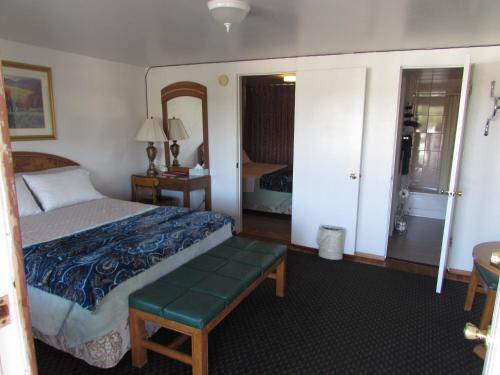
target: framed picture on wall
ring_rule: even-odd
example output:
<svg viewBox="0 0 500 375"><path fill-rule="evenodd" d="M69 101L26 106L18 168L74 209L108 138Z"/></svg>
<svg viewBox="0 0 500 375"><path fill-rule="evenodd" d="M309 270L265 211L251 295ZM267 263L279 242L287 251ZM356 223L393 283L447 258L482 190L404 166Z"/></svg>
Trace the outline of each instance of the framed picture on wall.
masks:
<svg viewBox="0 0 500 375"><path fill-rule="evenodd" d="M9 128L11 140L31 140L56 139L56 126L51 72L51 68L8 61L3 60L2 67L7 108Z"/></svg>

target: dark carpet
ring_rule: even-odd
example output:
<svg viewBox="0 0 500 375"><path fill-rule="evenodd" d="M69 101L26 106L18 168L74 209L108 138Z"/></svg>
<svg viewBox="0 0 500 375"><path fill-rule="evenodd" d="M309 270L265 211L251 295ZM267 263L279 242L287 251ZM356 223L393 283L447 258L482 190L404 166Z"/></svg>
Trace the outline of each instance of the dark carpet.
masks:
<svg viewBox="0 0 500 375"><path fill-rule="evenodd" d="M289 252L286 296L283 300L274 296L274 282L267 280L255 291L209 335L209 368L211 374L480 374L483 362L472 353L474 344L463 339L462 329L467 321L478 322L484 300L483 296L478 296L472 312L463 312L463 306L467 286L463 283L447 281L442 296L434 293L436 279L347 261L334 262L325 260L313 255ZM129 352L114 369L103 370L94 368L79 360L37 341L36 348L40 374L191 374L191 367L151 352L148 352L149 363L141 370L132 368ZM163 342L167 336L162 329L155 336L155 341Z"/></svg>

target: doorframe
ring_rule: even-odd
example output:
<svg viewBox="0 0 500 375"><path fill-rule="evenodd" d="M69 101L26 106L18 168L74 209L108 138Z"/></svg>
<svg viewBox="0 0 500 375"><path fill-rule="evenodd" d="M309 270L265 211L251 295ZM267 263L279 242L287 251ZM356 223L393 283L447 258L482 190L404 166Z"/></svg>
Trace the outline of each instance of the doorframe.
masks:
<svg viewBox="0 0 500 375"><path fill-rule="evenodd" d="M242 129L243 123L242 115L243 117L242 102L242 80L243 74L238 73L236 76L237 78L237 119L236 146L237 147L236 154L236 163L237 185L237 208L238 216L236 220L235 232L238 233L242 232L243 228L242 186L242 148L243 143L242 141L243 133Z"/></svg>
<svg viewBox="0 0 500 375"><path fill-rule="evenodd" d="M237 207L238 216L236 220L235 232L239 233L243 231L243 206L242 199L243 201L242 180L243 175L242 172L242 161L243 139L243 127L242 90L243 88L242 81L244 77L259 76L268 76L282 74L296 74L298 69L290 70L283 69L278 71L268 72L242 73L236 73L237 81L237 119L238 117L237 126L237 132L236 136L237 140L237 152L236 156L237 170Z"/></svg>
<svg viewBox="0 0 500 375"><path fill-rule="evenodd" d="M387 259L387 255L389 242L389 237L391 221L391 212L393 201L393 197L394 191L393 186L397 162L395 157L397 152L398 142L397 138L399 123L399 116L401 109L402 94L403 96L404 94L401 89L403 74L403 70L416 69L433 69L440 68L444 69L449 68L460 68L465 69L465 64L447 64L443 65L400 65L400 72L398 82L398 100L396 121L394 127L394 138L392 155L393 155L392 161L390 185L390 190L388 202L387 218L385 240L385 246L384 259ZM463 93L461 88L460 95Z"/></svg>
<svg viewBox="0 0 500 375"><path fill-rule="evenodd" d="M3 219L1 219L0 235L7 245L2 254L2 263L8 270L10 267L9 284L6 288L10 302L8 306L10 313L11 322L1 329L6 338L18 343L23 351L17 359L18 363L13 368L11 359L6 368L2 368L0 362L0 374L3 370L6 375L19 370L34 375L38 374L30 315L22 249L19 217L14 180L12 152L8 125L7 112L1 66L0 67L0 141L5 146L0 158L1 162L0 171L0 203ZM5 353L0 349L0 356Z"/></svg>
<svg viewBox="0 0 500 375"><path fill-rule="evenodd" d="M398 165L398 156L400 156L400 151L398 150L400 135L401 135L400 128L401 123L403 118L402 109L402 105L404 108L403 98L405 90L402 89L403 83L403 74L404 68L400 67L398 83L398 97L397 112L393 146L393 164L391 172L390 189L390 193L388 213L387 234L385 238L385 251L384 258L387 258L389 236L392 232L394 228L391 228L393 215L394 194L395 186L395 172Z"/></svg>

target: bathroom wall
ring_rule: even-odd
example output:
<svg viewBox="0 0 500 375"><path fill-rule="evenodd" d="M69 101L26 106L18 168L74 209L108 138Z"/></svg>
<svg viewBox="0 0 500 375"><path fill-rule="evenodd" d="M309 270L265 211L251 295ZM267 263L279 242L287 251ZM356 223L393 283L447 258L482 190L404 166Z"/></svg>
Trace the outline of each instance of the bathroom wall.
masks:
<svg viewBox="0 0 500 375"><path fill-rule="evenodd" d="M443 195L434 193L428 193L415 191L411 191L408 200L408 215L413 216L421 217L444 220L446 213L447 195Z"/></svg>
<svg viewBox="0 0 500 375"><path fill-rule="evenodd" d="M404 102L401 110L409 114L413 114L412 120L419 124L417 127L407 126L402 126L401 135L412 138L411 157L406 169L407 174L398 176L395 192L397 193L403 188L408 188L411 192L406 205L405 213L409 215L444 220L446 211L446 202L447 196L438 194L441 189L448 190L451 160L454 144L463 69L459 68L436 69L407 69L403 70L404 82ZM400 199L397 194L393 211L397 209Z"/></svg>
<svg viewBox="0 0 500 375"><path fill-rule="evenodd" d="M450 167L455 135L461 85L462 68L455 69L421 69L409 71L408 100L413 106L416 121L420 124L415 130L413 136L413 148L410 172L410 190L436 193L443 189L447 190L449 181Z"/></svg>

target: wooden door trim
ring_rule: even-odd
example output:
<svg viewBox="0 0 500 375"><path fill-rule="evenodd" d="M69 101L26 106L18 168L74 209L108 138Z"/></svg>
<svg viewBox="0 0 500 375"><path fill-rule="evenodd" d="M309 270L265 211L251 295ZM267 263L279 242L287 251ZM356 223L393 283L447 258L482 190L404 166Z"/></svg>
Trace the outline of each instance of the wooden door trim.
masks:
<svg viewBox="0 0 500 375"><path fill-rule="evenodd" d="M28 359L30 364L31 374L36 375L38 374L29 308L23 257L17 201L14 183L13 163L8 122L7 110L3 84L3 75L0 66L0 135L2 143L5 147L0 155L1 163L1 179L5 180L8 196L8 223L12 236L13 244L14 248L12 260L12 264L14 273L14 288L21 312L19 317L22 330L24 334Z"/></svg>
<svg viewBox="0 0 500 375"><path fill-rule="evenodd" d="M202 104L202 116L203 136L204 168L209 168L209 143L208 120L207 95L207 89L205 86L195 82L185 81L170 84L161 90L161 101L162 105L163 127L166 135L168 135L168 101L183 96L199 98ZM168 167L170 167L170 157L169 140L165 144L165 162Z"/></svg>

